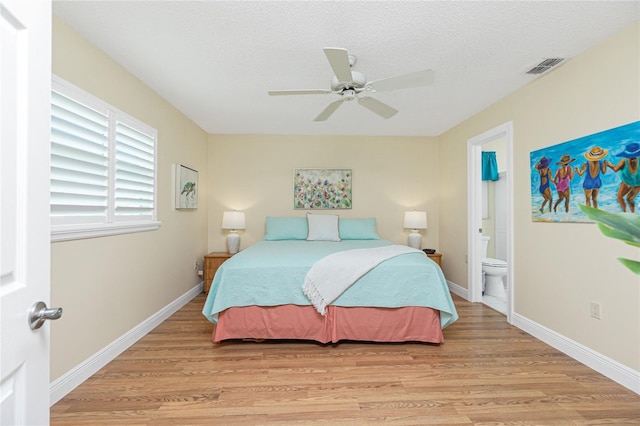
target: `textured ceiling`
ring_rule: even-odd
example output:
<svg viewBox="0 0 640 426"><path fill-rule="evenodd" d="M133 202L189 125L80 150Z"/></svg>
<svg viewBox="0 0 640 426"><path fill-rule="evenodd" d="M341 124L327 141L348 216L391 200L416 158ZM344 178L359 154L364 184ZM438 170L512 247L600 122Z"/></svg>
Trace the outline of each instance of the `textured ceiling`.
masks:
<svg viewBox="0 0 640 426"><path fill-rule="evenodd" d="M640 19L640 2L632 1L201 1L53 1L53 12L104 51L209 133L222 134L322 134L345 135L439 135L538 77L523 73L546 57L573 57ZM386 121L354 102L346 102L325 122L312 121L338 95L268 96L267 90L292 89L329 89L333 72L323 52L323 47L343 47L359 58L353 69L363 73L370 81L426 69L435 70L435 84L427 87L375 93L375 97L399 110L398 114Z"/></svg>

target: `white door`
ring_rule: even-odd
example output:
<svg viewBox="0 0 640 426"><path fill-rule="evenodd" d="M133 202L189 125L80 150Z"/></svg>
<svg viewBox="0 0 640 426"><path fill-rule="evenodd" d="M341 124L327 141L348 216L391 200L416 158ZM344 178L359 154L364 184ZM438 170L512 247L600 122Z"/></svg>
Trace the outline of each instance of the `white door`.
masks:
<svg viewBox="0 0 640 426"><path fill-rule="evenodd" d="M36 301L50 302L49 156L51 62L51 4L49 0L0 0L0 425L46 425L49 420L49 323L34 331L28 323L28 313Z"/></svg>

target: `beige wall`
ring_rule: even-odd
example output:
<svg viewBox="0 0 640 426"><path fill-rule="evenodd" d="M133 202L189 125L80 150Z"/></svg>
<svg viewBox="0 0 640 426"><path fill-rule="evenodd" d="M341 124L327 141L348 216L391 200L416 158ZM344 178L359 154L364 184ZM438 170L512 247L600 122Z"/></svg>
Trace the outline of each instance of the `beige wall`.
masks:
<svg viewBox="0 0 640 426"><path fill-rule="evenodd" d="M51 275L52 305L64 307L64 317L52 324L51 355L51 380L56 379L112 342L195 286L200 281L193 267L193 259L201 259L206 252L207 236L207 137L206 133L120 66L54 16L53 25L53 73L142 121L158 130L158 220L163 223L158 231L56 243L52 244ZM200 208L194 211L177 211L173 209L172 166L180 162L199 171Z"/></svg>
<svg viewBox="0 0 640 426"><path fill-rule="evenodd" d="M353 209L332 211L343 217L377 217L378 234L383 238L405 245L409 231L402 228L405 210L427 210L429 228L423 231L423 247L439 248L438 190L439 183L438 144L435 138L421 137L309 136L225 135L211 135L209 157L209 236L208 245L210 250L225 250L225 231L220 229L222 212L229 209L245 210L247 218L247 228L242 237L241 249L263 238L265 216L304 216L305 212L293 209L293 168L340 168L353 169ZM319 213L330 213L324 210Z"/></svg>
<svg viewBox="0 0 640 426"><path fill-rule="evenodd" d="M514 285L516 313L613 359L635 370L640 370L640 279L618 263L616 257L638 258L640 250L603 236L594 224L533 223L531 219L529 153L535 150L640 120L640 24L636 24L509 96L451 130L440 137L440 243L448 261L444 268L447 278L463 287L467 287L467 269L463 259L467 249L467 174L461 172L461 152L466 152L468 139L506 122L513 121L514 133L513 149L514 171ZM596 320L589 317L589 305L592 300L602 305L602 320Z"/></svg>
<svg viewBox="0 0 640 426"><path fill-rule="evenodd" d="M225 250L225 232L220 229L222 211L233 208L247 211L247 229L243 234L241 249L263 238L265 215L302 216L305 212L292 210L292 172L295 167L332 167L353 169L353 209L338 212L344 217L377 217L379 235L396 243L405 243L408 231L402 228L403 212L408 209L425 209L429 215L429 229L424 232L423 247L435 247L444 254L443 263L447 279L466 288L467 209L466 140L507 121L514 121L515 246L515 312L634 369L640 371L640 280L618 264L614 257L638 258L638 250L602 236L594 225L532 223L529 210L529 152L640 119L640 87L639 28L638 24L542 77L438 138L404 137L206 135L200 128L55 17L53 29L53 72L159 130L159 220L163 223L159 231L52 244L52 305L64 307L64 319L52 324L51 379L57 379L194 286L199 281L191 265L207 251ZM199 170L200 208L195 211L174 211L171 166L179 162ZM602 321L589 318L589 301L602 303Z"/></svg>

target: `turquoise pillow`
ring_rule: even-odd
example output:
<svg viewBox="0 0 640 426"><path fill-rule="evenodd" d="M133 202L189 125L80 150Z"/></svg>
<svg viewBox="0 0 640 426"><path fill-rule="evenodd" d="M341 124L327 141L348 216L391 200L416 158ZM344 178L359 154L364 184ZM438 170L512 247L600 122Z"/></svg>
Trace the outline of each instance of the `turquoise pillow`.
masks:
<svg viewBox="0 0 640 426"><path fill-rule="evenodd" d="M376 218L347 219L340 218L339 223L339 228L340 238L343 240L371 240L380 239L376 231Z"/></svg>
<svg viewBox="0 0 640 426"><path fill-rule="evenodd" d="M281 240L306 240L308 232L307 220L306 217L276 217L266 216L266 233L264 240L274 241Z"/></svg>

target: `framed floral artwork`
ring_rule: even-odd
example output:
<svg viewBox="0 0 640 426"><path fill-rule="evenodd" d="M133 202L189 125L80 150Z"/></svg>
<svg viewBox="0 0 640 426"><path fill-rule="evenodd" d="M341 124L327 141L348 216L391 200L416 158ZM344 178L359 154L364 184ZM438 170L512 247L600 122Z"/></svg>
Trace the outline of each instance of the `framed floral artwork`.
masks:
<svg viewBox="0 0 640 426"><path fill-rule="evenodd" d="M352 209L352 173L351 169L313 169L301 168L299 169L294 169L294 209L303 209L307 210L322 209Z"/></svg>

